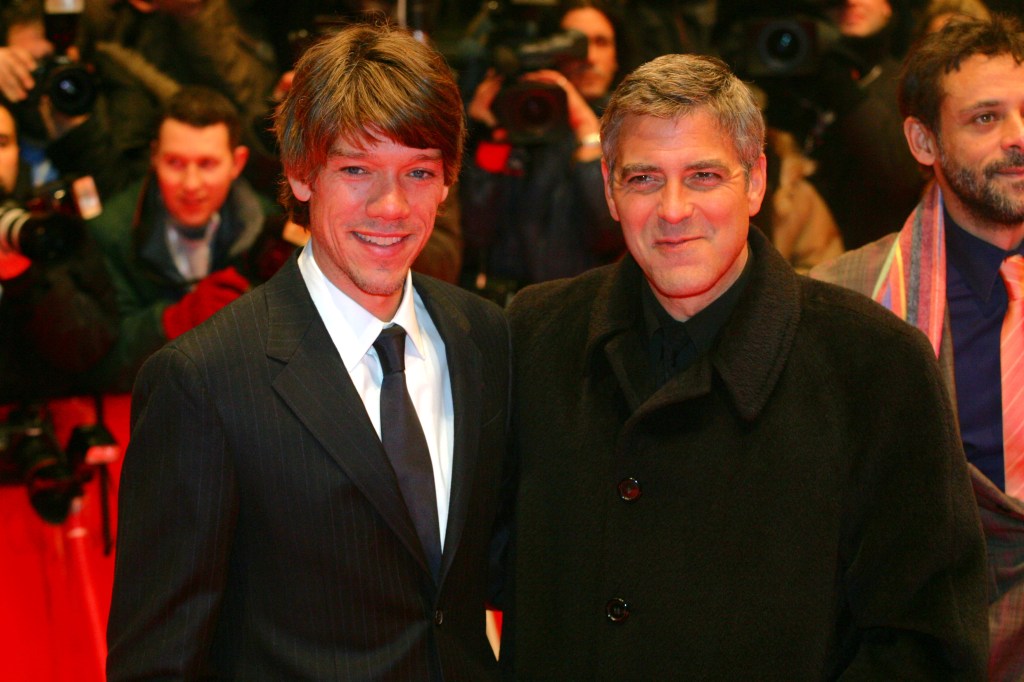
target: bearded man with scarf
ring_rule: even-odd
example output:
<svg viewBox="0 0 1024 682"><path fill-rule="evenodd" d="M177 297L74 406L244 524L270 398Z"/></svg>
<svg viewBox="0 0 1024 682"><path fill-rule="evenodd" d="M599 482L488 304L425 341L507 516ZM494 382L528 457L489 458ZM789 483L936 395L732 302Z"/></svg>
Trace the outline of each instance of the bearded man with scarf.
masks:
<svg viewBox="0 0 1024 682"><path fill-rule="evenodd" d="M1017 21L999 17L990 22L968 21L953 23L924 39L908 57L901 74L899 100L905 119L903 129L910 152L935 178L901 230L812 270L811 275L867 294L928 335L956 407L960 430L987 543L990 650L988 674L992 681L1020 680L1024 675L1024 511L1024 444L1018 436L1023 420L1009 390L1024 383L1024 363L1014 361L1007 340L1024 331L1013 298L1013 264L1023 262L1024 243L1024 27Z"/></svg>

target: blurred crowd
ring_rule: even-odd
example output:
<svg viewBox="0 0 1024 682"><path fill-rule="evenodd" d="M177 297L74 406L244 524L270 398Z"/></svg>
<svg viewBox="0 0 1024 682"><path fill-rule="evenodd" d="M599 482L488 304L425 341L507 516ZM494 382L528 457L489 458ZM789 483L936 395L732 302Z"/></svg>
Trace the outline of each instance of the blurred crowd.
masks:
<svg viewBox="0 0 1024 682"><path fill-rule="evenodd" d="M312 42L351 21L386 21L408 27L446 55L462 87L470 133L464 167L415 269L480 293L504 305L526 284L574 275L620 258L625 248L621 231L608 212L602 178L599 118L611 90L633 68L663 53L688 52L719 56L755 89L769 122L769 199L753 221L799 272L898 229L920 198L926 179L906 147L894 89L900 60L917 37L953 18L1013 9L977 0L807 0L801 2L725 0L583 0L396 3L318 0L9 0L0 4L0 191L0 405L69 394L128 391L144 358L268 277L307 239L303 217L288 215L281 201L280 169L268 117L289 87L292 65Z"/></svg>

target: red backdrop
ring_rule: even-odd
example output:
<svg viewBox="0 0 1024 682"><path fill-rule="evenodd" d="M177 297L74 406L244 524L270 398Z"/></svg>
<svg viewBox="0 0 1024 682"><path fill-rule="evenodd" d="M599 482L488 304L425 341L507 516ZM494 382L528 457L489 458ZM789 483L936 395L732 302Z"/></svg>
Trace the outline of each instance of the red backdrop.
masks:
<svg viewBox="0 0 1024 682"><path fill-rule="evenodd" d="M30 505L24 485L0 485L0 679L30 682L100 682L104 681L105 631L113 574L113 554L105 554L99 477L95 475L63 524L55 525L43 522ZM68 398L50 402L57 438L63 447L75 425L95 423L95 407L92 398ZM124 446L128 439L129 395L104 397L104 421L117 441ZM116 531L116 497L121 459L108 466L111 532Z"/></svg>

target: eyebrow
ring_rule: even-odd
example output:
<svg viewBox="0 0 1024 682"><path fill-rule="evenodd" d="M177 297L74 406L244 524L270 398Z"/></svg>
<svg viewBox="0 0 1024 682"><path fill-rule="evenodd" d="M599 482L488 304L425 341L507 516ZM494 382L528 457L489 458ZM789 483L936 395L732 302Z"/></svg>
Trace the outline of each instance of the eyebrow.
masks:
<svg viewBox="0 0 1024 682"><path fill-rule="evenodd" d="M360 159L369 157L371 153L366 150L360 150L356 148L345 148L333 147L328 153L329 158L341 158ZM424 150L413 157L412 161L443 161L443 153L439 150Z"/></svg>
<svg viewBox="0 0 1024 682"><path fill-rule="evenodd" d="M643 173L662 172L662 167L654 164L638 163L622 165L617 173L620 177L628 174ZM729 166L725 163L716 159L707 159L705 160L698 160L688 164L684 168L685 171L690 171L706 169L728 170Z"/></svg>
<svg viewBox="0 0 1024 682"><path fill-rule="evenodd" d="M962 112L972 112L976 110L993 108L1003 106L1004 104L1004 100L994 99L988 99L974 102L966 106L961 109Z"/></svg>
<svg viewBox="0 0 1024 682"><path fill-rule="evenodd" d="M621 176L629 174L657 172L661 171L660 167L655 165L649 164L636 163L634 164L626 164L620 167L617 174Z"/></svg>

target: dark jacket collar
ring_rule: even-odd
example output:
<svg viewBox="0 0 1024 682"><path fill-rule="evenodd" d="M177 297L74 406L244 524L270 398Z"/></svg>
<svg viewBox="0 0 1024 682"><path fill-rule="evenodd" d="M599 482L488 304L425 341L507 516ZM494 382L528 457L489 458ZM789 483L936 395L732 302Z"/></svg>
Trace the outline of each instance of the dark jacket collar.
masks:
<svg viewBox="0 0 1024 682"><path fill-rule="evenodd" d="M266 355L279 363L272 381L275 389L339 465L371 501L426 571L430 572L392 470L371 422L302 278L297 262L299 249L264 286L269 324L266 343ZM442 583L458 548L468 515L475 468L478 458L476 447L480 425L482 374L481 351L474 340L471 321L460 308L449 286L438 281L415 273L412 280L445 344L455 415L451 496L440 579ZM317 392L314 400L309 399L311 388Z"/></svg>
<svg viewBox="0 0 1024 682"><path fill-rule="evenodd" d="M225 267L234 259L242 255L254 244L262 229L265 212L255 191L245 179L240 177L234 181L221 210L221 222L211 246L211 271ZM169 251L165 234L167 215L154 175L150 171L139 187L139 197L132 223L133 238L138 257L164 278L172 282L184 283Z"/></svg>
<svg viewBox="0 0 1024 682"><path fill-rule="evenodd" d="M764 407L780 376L793 344L800 318L800 289L798 276L758 230L751 226L748 242L754 256L750 279L731 316L722 329L712 349L693 366L645 400L650 388L643 316L640 295L645 276L633 258L628 255L611 270L590 307L590 321L585 351L589 366L593 368L602 356L607 358L633 408L652 409L711 391L712 374L720 377L741 417L754 420Z"/></svg>

